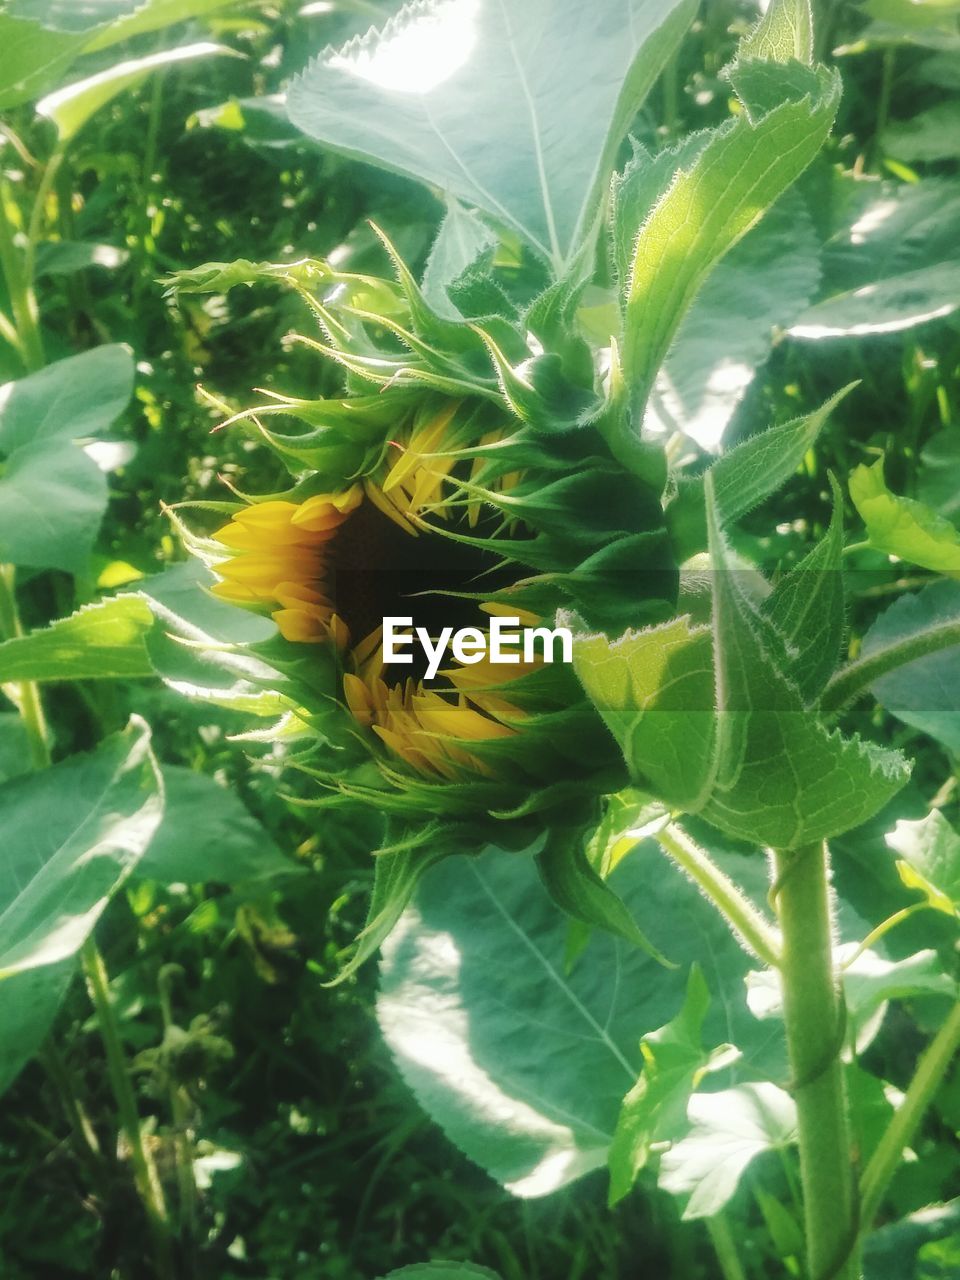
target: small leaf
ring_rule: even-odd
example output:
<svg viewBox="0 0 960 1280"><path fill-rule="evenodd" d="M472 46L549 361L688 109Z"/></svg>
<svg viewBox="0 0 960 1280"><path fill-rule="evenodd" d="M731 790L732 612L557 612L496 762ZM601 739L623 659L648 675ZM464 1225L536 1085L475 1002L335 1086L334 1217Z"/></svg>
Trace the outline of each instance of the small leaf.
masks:
<svg viewBox="0 0 960 1280"><path fill-rule="evenodd" d="M682 1216L684 1220L713 1216L726 1206L735 1193L743 1172L756 1157L768 1151L784 1149L796 1140L796 1109L790 1095L768 1082L742 1085L722 1092L695 1094L689 1102L688 1116L693 1126L690 1134L674 1145L662 1158L659 1186L673 1194L689 1197Z"/></svg>
<svg viewBox="0 0 960 1280"><path fill-rule="evenodd" d="M839 101L840 85L836 72L788 64L799 84L790 93L784 85L784 64L752 61L737 67L736 87L744 103L740 115L707 134L693 135L673 153L662 153L654 160L634 159L648 193L639 202L634 188L627 199L622 189L614 209L621 225L615 229L615 243L622 245L640 223L624 298L623 371L641 415L678 326L714 265L740 240L813 160L830 131ZM744 68L767 68L781 89L776 106L750 100L744 78ZM658 185L662 189L650 208L646 201ZM643 171L645 163L651 170L649 179Z"/></svg>
<svg viewBox="0 0 960 1280"><path fill-rule="evenodd" d="M715 701L711 637L708 628L693 626L689 617L682 617L640 632L629 632L613 643L603 635L574 637L574 669L584 688L618 742L633 779L641 786L647 785L668 803L691 811L701 807L710 791L714 769Z"/></svg>
<svg viewBox="0 0 960 1280"><path fill-rule="evenodd" d="M810 0L772 0L765 13L756 24L741 40L737 52L738 59L759 59L782 63L794 60L808 64L813 63L813 15Z"/></svg>
<svg viewBox="0 0 960 1280"><path fill-rule="evenodd" d="M144 643L144 636L153 624L153 616L142 597L119 596L86 606L73 615L56 621L47 628L0 643L0 681L34 681L115 678L135 678L154 674Z"/></svg>
<svg viewBox="0 0 960 1280"><path fill-rule="evenodd" d="M463 318L451 299L448 289L488 251L496 245L497 238L476 215L451 196L447 198L447 210L425 266L422 287L425 299L444 319L457 320Z"/></svg>
<svg viewBox="0 0 960 1280"><path fill-rule="evenodd" d="M960 916L960 837L940 811L935 809L919 821L898 820L895 829L885 836L886 844L902 857L897 865L902 881L908 888L920 890L925 896L930 907L952 916Z"/></svg>
<svg viewBox="0 0 960 1280"><path fill-rule="evenodd" d="M620 898L591 866L587 858L583 832L575 828L571 831L550 831L544 849L535 857L543 883L555 904L570 917L588 926L602 928L644 950L659 962L670 968L670 962L649 942Z"/></svg>
<svg viewBox="0 0 960 1280"><path fill-rule="evenodd" d="M950 522L922 503L895 495L887 488L884 478L884 459L880 458L873 466L860 465L851 474L849 484L851 498L866 526L870 542L876 549L929 569L960 576L960 532Z"/></svg>
<svg viewBox="0 0 960 1280"><path fill-rule="evenodd" d="M691 966L683 1008L669 1023L640 1039L644 1068L637 1082L624 1099L609 1153L610 1185L608 1201L611 1208L630 1192L640 1171L647 1163L652 1143L676 1140L685 1130L688 1101L713 1056L702 1048L702 1027L710 1002L707 986L699 966Z"/></svg>
<svg viewBox="0 0 960 1280"><path fill-rule="evenodd" d="M714 568L713 621L718 717L716 781L702 814L723 831L774 848L789 849L840 834L869 819L907 781L910 767L901 755L827 730L817 717L806 710L799 689L786 673L791 661L784 637L759 611L735 571L731 571L708 476L707 499L710 550Z"/></svg>

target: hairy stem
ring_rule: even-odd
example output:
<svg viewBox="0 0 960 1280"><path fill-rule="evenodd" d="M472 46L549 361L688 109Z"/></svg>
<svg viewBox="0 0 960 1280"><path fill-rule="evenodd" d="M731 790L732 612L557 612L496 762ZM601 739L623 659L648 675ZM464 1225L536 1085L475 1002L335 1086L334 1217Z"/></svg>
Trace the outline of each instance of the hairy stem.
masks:
<svg viewBox="0 0 960 1280"><path fill-rule="evenodd" d="M903 1101L897 1110L864 1172L861 1184L861 1224L863 1232L869 1229L880 1207L883 1197L907 1147L914 1137L926 1110L960 1049L960 1003L959 1001L921 1058Z"/></svg>
<svg viewBox="0 0 960 1280"><path fill-rule="evenodd" d="M781 975L786 1033L797 1110L808 1280L858 1280L856 1245L858 1233L845 1091L840 1055L843 1039L843 1022L833 958L828 851L824 844L814 844L791 852L774 854L776 876L774 892L782 933Z"/></svg>
<svg viewBox="0 0 960 1280"><path fill-rule="evenodd" d="M94 941L90 937L81 951L81 958L106 1055L108 1075L122 1129L128 1144L135 1185L146 1212L153 1242L157 1274L164 1280L173 1280L174 1274L168 1219L163 1192L155 1166L144 1143L136 1101L128 1072L118 1024L111 1000L105 966Z"/></svg>
<svg viewBox="0 0 960 1280"><path fill-rule="evenodd" d="M821 712L827 716L833 715L865 693L876 680L916 660L942 651L960 644L960 618L926 628L880 649L847 665L836 673L826 686L820 702Z"/></svg>
<svg viewBox="0 0 960 1280"><path fill-rule="evenodd" d="M680 867L724 917L748 952L770 967L778 967L780 963L779 942L776 931L758 910L695 842L675 824L671 824L655 834L655 838L670 858Z"/></svg>

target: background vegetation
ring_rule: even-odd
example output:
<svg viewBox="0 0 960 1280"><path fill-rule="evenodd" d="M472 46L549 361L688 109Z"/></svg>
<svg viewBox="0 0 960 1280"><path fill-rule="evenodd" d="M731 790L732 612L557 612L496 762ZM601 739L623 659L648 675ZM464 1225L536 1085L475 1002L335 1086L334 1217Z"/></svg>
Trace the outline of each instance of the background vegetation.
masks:
<svg viewBox="0 0 960 1280"><path fill-rule="evenodd" d="M115 897L98 928L125 1063L131 1068L149 1151L165 1184L179 1183L177 1277L364 1280L427 1257L460 1257L498 1269L504 1280L717 1274L705 1232L680 1230L676 1202L649 1183L608 1212L605 1177L598 1172L546 1199L515 1199L465 1157L424 1113L398 1073L376 1023L374 964L341 987L324 987L363 920L371 880L369 831L344 829L292 805L274 757L231 738L251 727L243 713L185 699L138 671L125 681L47 681L42 692L55 760L92 749L136 713L148 722L180 814L174 844L183 882L163 887L146 872ZM445 210L422 186L320 149L292 127L275 101L283 85L326 42L338 44L394 11L388 2L168 4L174 20L143 31L108 22L116 43L75 36L57 5L8 0L0 82L4 291L0 306L15 328L0 345L0 380L106 344L126 343L135 355L134 398L110 427L99 460L109 479L109 502L89 561L18 574L21 625L38 629L107 591L135 584L184 558L163 505L223 496L221 476L254 493L277 487L276 463L242 434L210 430L258 386L316 396L336 390L338 374L283 338L302 318L296 301L261 287L212 296L172 294L163 279L204 262L334 256L339 268L390 274L389 264L366 219L374 219L419 273ZM828 475L886 455L890 489L924 501L952 522L960 515L960 273L955 257L960 227L960 34L955 3L874 0L824 4L818 36L823 56L843 72L844 96L833 140L803 180L758 276L758 295L728 297L731 317L760 300L748 376L719 406L725 445L815 408L846 383L860 383L782 493L748 517L740 549L770 571L796 560L829 519ZM88 981L72 980L43 1049L15 1076L0 1117L0 1273L9 1280L147 1276L154 1257L91 1002ZM895 818L921 819L933 806L957 827L958 683L946 682L939 718L910 708L907 693L861 711L872 736L905 748L918 763L905 800L840 843L837 879L844 897L870 926L907 902L882 840ZM909 1216L949 1201L960 1170L960 1074L941 1088L913 1160L895 1179L888 1216L868 1256L870 1280L946 1280L960 1263L956 1212ZM731 94L718 74L756 12L745 2L709 0L632 131L652 147L726 118ZM37 113L37 100L82 76L203 41L219 49L143 70L78 124ZM902 1088L940 1009L908 998L894 1005L868 1053L875 1076ZM848 609L851 656L882 609L930 577L867 549L852 554L862 576ZM778 253L808 238L812 268L792 315L770 312L760 286L778 288ZM764 1275L788 1228L764 1202L741 1212L751 1274ZM928 913L907 922L890 942L893 958L932 946L951 956L951 933ZM57 37L20 90L15 34L52 17ZM0 717L0 777L23 774L29 756L19 717L7 706ZM686 448L694 462L717 443L691 408Z"/></svg>

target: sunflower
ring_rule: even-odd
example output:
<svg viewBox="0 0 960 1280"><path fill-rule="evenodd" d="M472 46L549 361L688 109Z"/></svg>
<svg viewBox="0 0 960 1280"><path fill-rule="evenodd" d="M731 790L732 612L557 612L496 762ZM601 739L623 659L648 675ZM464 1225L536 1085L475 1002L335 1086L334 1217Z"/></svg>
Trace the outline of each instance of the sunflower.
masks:
<svg viewBox="0 0 960 1280"><path fill-rule="evenodd" d="M458 461L456 421L460 403L454 401L432 409L397 440L387 441L383 465L372 475L337 492L314 494L299 501L273 498L241 507L212 537L228 553L215 567L221 580L211 589L222 599L269 612L284 640L292 644L331 644L339 654L341 700L359 727L373 734L390 757L425 777L452 780L471 774L490 776L494 770L483 758L483 746L517 736L528 713L503 693L505 687L534 673L541 663L519 661L503 669L487 662L445 670L431 688L420 678L394 679L383 657L382 625L367 626L388 611L372 587L392 586L404 611L418 608L394 581L409 574L418 586L422 571L400 568L407 540L438 532L438 522L448 522L462 494L453 471ZM445 577L462 571L462 561L477 565L482 552L468 550L455 565L445 557L414 552L413 563L428 561ZM486 601L480 605L487 612L510 612L528 626L541 621L535 614ZM481 504L475 496L466 502L466 523L477 527ZM473 458L467 465L471 484L481 475L482 458ZM481 446L496 444L500 435L493 430L481 437ZM499 488L508 489L517 479L508 475Z"/></svg>

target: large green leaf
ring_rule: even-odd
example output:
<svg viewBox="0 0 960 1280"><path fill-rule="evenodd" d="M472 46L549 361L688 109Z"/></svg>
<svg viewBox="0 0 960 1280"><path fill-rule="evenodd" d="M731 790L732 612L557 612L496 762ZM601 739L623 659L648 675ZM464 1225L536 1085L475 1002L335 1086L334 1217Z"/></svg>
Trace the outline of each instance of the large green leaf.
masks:
<svg viewBox="0 0 960 1280"><path fill-rule="evenodd" d="M152 675L153 671L144 644L144 636L153 624L153 615L143 599L136 596L121 596L90 605L42 630L0 644L0 682L29 680L36 681L109 678L133 678Z"/></svg>
<svg viewBox="0 0 960 1280"><path fill-rule="evenodd" d="M871 693L893 716L939 740L955 754L960 755L960 648L953 647L908 663L873 683ZM878 655L882 650L943 624L960 622L960 582L942 581L932 583L917 594L905 594L881 615L864 636L861 655L866 658Z"/></svg>
<svg viewBox="0 0 960 1280"><path fill-rule="evenodd" d="M6 455L0 474L0 559L16 564L76 572L86 565L107 501L106 481L100 469L76 444L105 432L127 405L132 391L134 367L131 351L122 345L109 345L53 363L40 371L0 388L0 455Z"/></svg>
<svg viewBox="0 0 960 1280"><path fill-rule="evenodd" d="M719 1093L697 1093L690 1100L688 1113L693 1129L663 1156L659 1185L673 1194L688 1197L683 1214L684 1219L710 1217L722 1210L733 1196L745 1169L758 1156L768 1151L784 1149L796 1140L796 1110L791 1096L772 1083L745 1084Z"/></svg>
<svg viewBox="0 0 960 1280"><path fill-rule="evenodd" d="M111 896L141 858L162 817L162 796L159 775L151 754L147 729L140 721L108 739L90 756L78 756L41 773L17 778L0 786L0 820L3 826L5 851L0 877L0 1088L5 1089L44 1039L74 970L76 957Z"/></svg>
<svg viewBox="0 0 960 1280"><path fill-rule="evenodd" d="M165 799L163 820L137 868L137 875L165 883L196 883L217 882L230 885L298 872L298 864L283 855L265 829L255 820L235 794L210 777L180 767L164 765L162 769Z"/></svg>
<svg viewBox="0 0 960 1280"><path fill-rule="evenodd" d="M896 332L951 315L960 305L960 265L954 262L945 262L897 275L838 294L806 310L789 329L791 336L804 339L863 336Z"/></svg>
<svg viewBox="0 0 960 1280"><path fill-rule="evenodd" d="M605 1162L625 1092L635 1084L639 1068L638 1039L667 1023L685 999L685 967L710 950L710 984L717 998L706 1017L703 1032L709 1043L733 1039L748 1054L763 1053L766 1070L769 1036L744 1010L743 975L748 962L720 918L689 883L672 873L655 846L646 842L624 859L611 876L612 885L656 945L683 967L669 971L642 950L598 931L571 969L567 964L568 924L546 895L529 858L492 850L478 857L453 856L430 870L383 950L378 1019L402 1073L424 1108L459 1148L517 1196L543 1196ZM754 870L754 863L727 858L725 870Z"/></svg>
<svg viewBox="0 0 960 1280"><path fill-rule="evenodd" d="M960 103L953 100L940 103L908 119L890 124L883 134L883 147L888 155L910 164L954 159L960 156Z"/></svg>
<svg viewBox="0 0 960 1280"><path fill-rule="evenodd" d="M69 141L94 113L123 91L136 87L153 71L184 62L232 52L228 48L208 42L199 42L124 61L85 79L60 88L41 99L37 104L37 112L53 121L62 144Z"/></svg>
<svg viewBox="0 0 960 1280"><path fill-rule="evenodd" d="M956 1239L960 1233L960 1198L945 1204L930 1205L896 1222L891 1223L871 1233L864 1243L864 1280L934 1280L935 1276L921 1270L921 1257L935 1242ZM941 1280L947 1280L951 1273L947 1272Z"/></svg>
<svg viewBox="0 0 960 1280"><path fill-rule="evenodd" d="M758 221L815 157L830 131L839 100L840 86L837 73L795 62L765 62L749 55L730 69L731 82L742 104L740 114L716 129L687 138L674 152L651 157L638 153L616 188L614 238L624 292L623 370L639 413L643 412L656 377L681 322L714 266ZM787 0L772 7L781 12L793 5ZM769 57L776 51L770 43L763 50Z"/></svg>
<svg viewBox="0 0 960 1280"><path fill-rule="evenodd" d="M501 0L419 0L406 6L380 31L320 55L291 85L288 96L289 117L308 135L353 155L409 174L480 208L510 228L561 269L589 233L616 150L636 112L697 10L691 0L607 0L601 5L584 5L575 0L527 0L520 6Z"/></svg>

